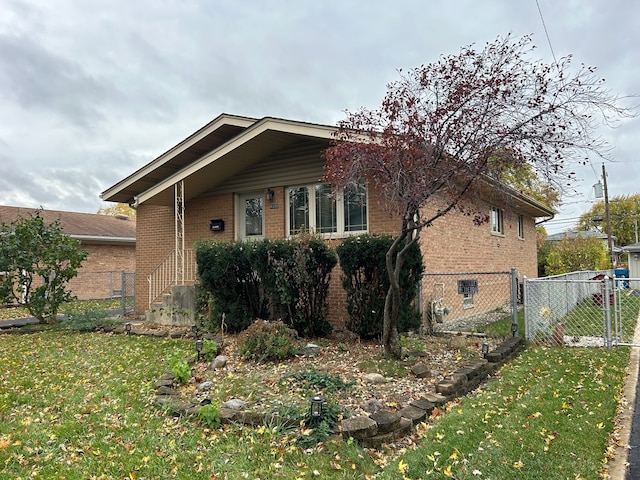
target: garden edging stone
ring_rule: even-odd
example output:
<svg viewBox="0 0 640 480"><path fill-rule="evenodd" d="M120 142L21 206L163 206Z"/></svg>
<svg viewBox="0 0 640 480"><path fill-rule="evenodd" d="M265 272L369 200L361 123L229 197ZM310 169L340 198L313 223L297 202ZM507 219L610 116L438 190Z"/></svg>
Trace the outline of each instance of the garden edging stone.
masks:
<svg viewBox="0 0 640 480"><path fill-rule="evenodd" d="M510 337L487 354L485 359L474 360L452 372L436 385L436 393L426 392L422 398L412 400L409 405L396 412L382 410L371 414L342 419L339 430L344 439L352 438L365 446L377 448L386 443L390 443L412 431L416 425L428 418L436 408L455 398L462 396L473 390L511 359L515 357L526 343L522 337ZM172 372L165 372L154 384L156 392L155 403L177 416L197 414L201 406L179 399L174 384L174 378ZM221 407L219 413L221 423L230 423L235 422L252 425L261 425L277 423L294 426L298 423L291 419L282 418L270 413L263 414Z"/></svg>

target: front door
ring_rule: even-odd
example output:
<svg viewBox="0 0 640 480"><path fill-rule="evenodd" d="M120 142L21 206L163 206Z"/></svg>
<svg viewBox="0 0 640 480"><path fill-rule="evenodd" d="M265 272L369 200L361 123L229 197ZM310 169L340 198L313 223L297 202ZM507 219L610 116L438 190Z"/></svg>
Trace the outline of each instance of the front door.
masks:
<svg viewBox="0 0 640 480"><path fill-rule="evenodd" d="M243 194L239 196L239 230L241 240L259 240L264 238L264 194L261 192L249 194Z"/></svg>

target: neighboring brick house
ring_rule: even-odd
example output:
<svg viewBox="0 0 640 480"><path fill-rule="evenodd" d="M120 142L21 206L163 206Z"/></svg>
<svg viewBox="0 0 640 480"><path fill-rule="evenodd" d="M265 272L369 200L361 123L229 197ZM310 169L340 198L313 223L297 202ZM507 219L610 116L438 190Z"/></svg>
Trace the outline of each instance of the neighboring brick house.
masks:
<svg viewBox="0 0 640 480"><path fill-rule="evenodd" d="M69 286L72 294L83 300L109 298L121 289L121 271L135 272L136 228L136 220L123 215L115 216L41 209L40 214L46 225L59 220L63 232L81 243L83 249L90 252L79 270L78 276L70 281ZM28 218L37 209L20 207L0 206L0 222L11 223L19 217Z"/></svg>
<svg viewBox="0 0 640 480"><path fill-rule="evenodd" d="M322 153L330 144L336 127L266 117L259 119L223 114L169 150L101 194L102 200L132 204L137 210L136 291L136 311L141 314L175 281L189 283L196 279L191 247L197 239L238 240L287 237L301 230L311 230L323 236L333 247L347 236L368 233L394 234L400 229L400 220L388 214L383 207L383 199L373 191L364 188L341 194L332 202L330 186L320 183L324 165ZM491 192L487 196L487 203L475 203L472 208L492 220L477 227L472 217L453 212L424 230L421 239L426 271L488 271L516 269L529 277L536 277L537 265L535 218L553 215L550 209L514 191L510 191L510 211L499 208L505 199L491 203ZM336 270L330 295L330 321L336 325L346 320L345 296L339 284L339 274Z"/></svg>

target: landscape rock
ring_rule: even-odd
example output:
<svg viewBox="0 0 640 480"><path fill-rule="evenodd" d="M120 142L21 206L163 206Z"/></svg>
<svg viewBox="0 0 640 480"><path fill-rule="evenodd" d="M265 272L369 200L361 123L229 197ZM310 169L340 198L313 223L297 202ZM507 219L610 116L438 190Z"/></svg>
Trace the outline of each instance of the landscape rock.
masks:
<svg viewBox="0 0 640 480"><path fill-rule="evenodd" d="M247 403L243 400L235 398L232 398L224 403L221 407L232 410L241 410L246 404Z"/></svg>
<svg viewBox="0 0 640 480"><path fill-rule="evenodd" d="M411 368L412 373L418 378L430 378L432 374L431 371L430 367L424 363L418 363Z"/></svg>
<svg viewBox="0 0 640 480"><path fill-rule="evenodd" d="M376 373L368 373L370 374L365 374L363 378L364 378L365 382L373 384L377 384L386 383L386 379L383 375Z"/></svg>
<svg viewBox="0 0 640 480"><path fill-rule="evenodd" d="M227 365L228 361L228 357L223 355L218 355L211 363L209 368L212 369L219 369L223 368Z"/></svg>
<svg viewBox="0 0 640 480"><path fill-rule="evenodd" d="M206 381L197 386L197 392L200 392L209 391L213 385L213 382L211 381Z"/></svg>
<svg viewBox="0 0 640 480"><path fill-rule="evenodd" d="M381 411L371 414L369 418L375 421L378 427L377 430L377 435L383 435L394 431L398 429L400 423L401 417L396 413L389 411Z"/></svg>
<svg viewBox="0 0 640 480"><path fill-rule="evenodd" d="M385 408L383 404L380 400L373 398L375 399L369 399L365 404L362 409L370 413L374 413L384 409Z"/></svg>
<svg viewBox="0 0 640 480"><path fill-rule="evenodd" d="M320 351L320 347L316 344L311 343L307 343L301 350L301 354L306 357L314 357L318 355Z"/></svg>
<svg viewBox="0 0 640 480"><path fill-rule="evenodd" d="M376 435L378 427L376 422L370 418L365 416L358 416L349 418L343 419L341 423L341 429L343 438L348 439L348 438L363 439Z"/></svg>

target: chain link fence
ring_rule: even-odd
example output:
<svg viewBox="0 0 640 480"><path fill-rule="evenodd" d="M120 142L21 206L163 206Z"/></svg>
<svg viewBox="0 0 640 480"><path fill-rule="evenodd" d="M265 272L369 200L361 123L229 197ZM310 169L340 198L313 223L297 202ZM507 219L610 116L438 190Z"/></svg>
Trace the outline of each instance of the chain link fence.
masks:
<svg viewBox="0 0 640 480"><path fill-rule="evenodd" d="M89 272L80 270L77 275L69 282L68 287L73 295L82 301L97 300L120 300L118 309L120 314L126 314L135 310L135 272L114 271Z"/></svg>
<svg viewBox="0 0 640 480"><path fill-rule="evenodd" d="M640 280L625 278L615 278L613 271L584 271L549 277L534 279L525 279L523 287L524 293L525 335L528 341L540 344L567 346L591 346L610 347L616 345L628 344L632 341L640 307Z"/></svg>
<svg viewBox="0 0 640 480"><path fill-rule="evenodd" d="M484 325L507 319L514 321L514 312L517 316L518 295L519 290L517 272L513 270L501 272L426 273L422 275L420 290L420 310L422 314L424 328L429 332L456 331L473 331L478 325Z"/></svg>

